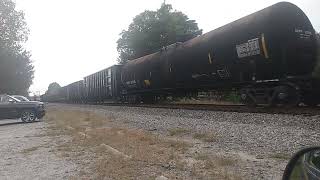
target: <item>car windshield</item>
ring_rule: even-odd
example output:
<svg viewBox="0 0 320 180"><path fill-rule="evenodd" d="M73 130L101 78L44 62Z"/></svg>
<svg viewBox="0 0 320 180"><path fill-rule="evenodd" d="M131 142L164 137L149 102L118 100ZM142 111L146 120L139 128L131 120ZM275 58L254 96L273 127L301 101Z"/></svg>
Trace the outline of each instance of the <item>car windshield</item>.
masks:
<svg viewBox="0 0 320 180"><path fill-rule="evenodd" d="M29 101L29 99L27 99L27 98L23 96L18 96L14 95L11 97L13 97L21 101Z"/></svg>
<svg viewBox="0 0 320 180"><path fill-rule="evenodd" d="M17 102L21 102L22 101L12 96L8 95L7 94L8 99L11 99Z"/></svg>
<svg viewBox="0 0 320 180"><path fill-rule="evenodd" d="M0 95L0 103L6 103L10 102L10 99L16 102L21 102L21 101L11 96L7 95Z"/></svg>

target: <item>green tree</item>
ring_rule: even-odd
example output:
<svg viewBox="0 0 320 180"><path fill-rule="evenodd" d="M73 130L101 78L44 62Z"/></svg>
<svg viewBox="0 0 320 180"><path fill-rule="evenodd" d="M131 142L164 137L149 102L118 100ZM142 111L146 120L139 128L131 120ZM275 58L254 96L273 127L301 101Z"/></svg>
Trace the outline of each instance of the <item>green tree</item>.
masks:
<svg viewBox="0 0 320 180"><path fill-rule="evenodd" d="M48 89L46 93L46 94L50 95L54 95L58 94L61 87L57 82L52 82L54 83L50 83L48 87Z"/></svg>
<svg viewBox="0 0 320 180"><path fill-rule="evenodd" d="M17 54L15 53L6 51L5 53L0 53L0 93L19 94L26 95L28 94L28 90L32 82L33 76L33 67L31 63L30 62L30 54L26 51Z"/></svg>
<svg viewBox="0 0 320 180"><path fill-rule="evenodd" d="M128 61L154 52L165 46L172 44L176 42L183 42L202 34L202 30L199 30L197 23L193 20L189 20L188 16L179 11L173 10L172 5L163 3L160 8L156 11L151 11L147 10L140 14L135 17L132 22L129 26L128 30L123 30L117 43L117 49L119 53L119 57L118 59L119 63L124 63Z"/></svg>
<svg viewBox="0 0 320 180"><path fill-rule="evenodd" d="M34 71L34 68L31 61L31 54L22 47L23 43L26 42L29 32L26 22L25 23L24 12L16 10L16 4L11 0L0 0L0 93L19 94L27 95L29 87L32 83Z"/></svg>

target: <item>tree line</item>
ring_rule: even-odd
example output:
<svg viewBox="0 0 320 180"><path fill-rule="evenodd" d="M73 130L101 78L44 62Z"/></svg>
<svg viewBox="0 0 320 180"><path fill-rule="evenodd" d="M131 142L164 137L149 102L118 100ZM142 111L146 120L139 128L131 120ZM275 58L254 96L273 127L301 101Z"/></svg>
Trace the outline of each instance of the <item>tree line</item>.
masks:
<svg viewBox="0 0 320 180"><path fill-rule="evenodd" d="M179 11L173 9L171 4L163 3L159 9L155 11L147 10L139 14L133 18L133 22L129 25L128 30L123 30L120 35L121 36L117 42L117 50L119 54L118 62L121 64L125 63L129 61L157 51L163 47L178 42L183 42L202 34L202 30L198 26L195 20L190 20L187 15Z"/></svg>
<svg viewBox="0 0 320 180"><path fill-rule="evenodd" d="M22 45L28 40L29 31L25 18L24 12L16 9L16 4L11 0L0 0L0 94L4 93L11 94L19 94L26 95L28 94L28 90L32 82L34 74L34 68L32 64L30 52L25 49Z"/></svg>

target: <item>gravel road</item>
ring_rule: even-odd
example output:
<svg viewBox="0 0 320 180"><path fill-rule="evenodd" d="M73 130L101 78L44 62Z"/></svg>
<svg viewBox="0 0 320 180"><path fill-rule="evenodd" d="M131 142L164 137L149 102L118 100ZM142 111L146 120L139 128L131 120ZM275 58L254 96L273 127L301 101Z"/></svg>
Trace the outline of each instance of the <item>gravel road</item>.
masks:
<svg viewBox="0 0 320 180"><path fill-rule="evenodd" d="M53 106L62 109L89 111L105 116L112 120L111 123L124 128L138 129L142 129L152 133L171 138L179 138L194 143L189 153L201 153L205 152L212 155L219 154L237 159L238 164L237 168L229 170L241 174L243 179L280 179L289 157L295 152L303 147L313 145L320 145L319 138L320 121L320 116L298 116L270 114L259 114L224 112L200 111L171 109L147 108L121 107L90 105L69 105L56 104L48 106ZM59 157L55 151L56 146L63 141L68 141L68 136L45 136L48 124L47 122L41 122L29 124L12 123L16 120L0 121L0 152L3 158L0 161L0 179L63 179L77 175L78 164L63 157ZM197 132L199 134L213 134L215 139L208 141L199 141L196 136Z"/></svg>
<svg viewBox="0 0 320 180"><path fill-rule="evenodd" d="M46 122L37 122L28 124L22 123L18 120L0 120L0 152L1 156L0 161L0 179L17 179L21 180L44 179L65 179L73 175L76 170L76 166L71 162L58 157L54 152L54 148L57 144L55 143L59 140L67 139L67 137L62 137L58 139L52 139L51 137L43 135L46 130Z"/></svg>

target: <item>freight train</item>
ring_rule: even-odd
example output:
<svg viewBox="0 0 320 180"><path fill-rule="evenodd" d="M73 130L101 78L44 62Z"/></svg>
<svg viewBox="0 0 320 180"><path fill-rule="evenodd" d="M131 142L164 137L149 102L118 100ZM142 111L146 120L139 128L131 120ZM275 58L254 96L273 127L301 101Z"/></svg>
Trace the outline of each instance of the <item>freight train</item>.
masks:
<svg viewBox="0 0 320 180"><path fill-rule="evenodd" d="M79 81L61 88L62 101L85 103L113 101L135 103L150 103L171 96L183 96L187 94L195 94L200 91L235 89L239 92L242 100L245 104L252 105L264 104L269 105L296 105L302 102L308 105L317 105L320 101L318 80L312 76L317 57L317 46L315 30L305 13L295 5L287 2L280 2L214 30L185 42L180 42L164 47L157 52L132 60L123 65L115 65L90 75ZM48 95L43 95L44 99L50 99Z"/></svg>

